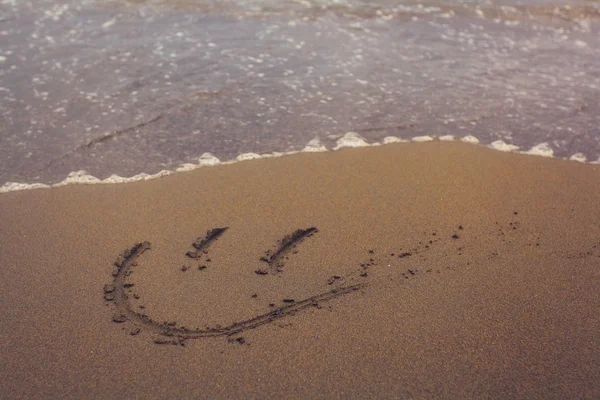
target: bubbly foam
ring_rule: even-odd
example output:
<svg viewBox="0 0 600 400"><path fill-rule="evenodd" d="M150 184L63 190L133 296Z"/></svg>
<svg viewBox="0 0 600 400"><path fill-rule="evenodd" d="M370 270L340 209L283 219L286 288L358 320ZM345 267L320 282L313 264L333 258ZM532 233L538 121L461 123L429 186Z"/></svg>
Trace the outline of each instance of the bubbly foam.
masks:
<svg viewBox="0 0 600 400"><path fill-rule="evenodd" d="M346 147L354 148L359 147L363 147L370 146L370 144L366 142L364 138L355 132L348 132L341 137L341 138L337 140L337 143L333 150L337 150Z"/></svg>
<svg viewBox="0 0 600 400"><path fill-rule="evenodd" d="M468 135L461 138L462 143L463 142L473 144L479 144L479 139L471 135Z"/></svg>
<svg viewBox="0 0 600 400"><path fill-rule="evenodd" d="M301 151L275 152L266 154L244 153L237 156L234 160L222 161L210 153L203 153L198 159L197 164L189 163L182 164L173 171L163 170L154 174L141 173L130 177L122 177L118 175L112 175L105 179L99 179L82 170L72 172L62 181L55 184L6 182L0 189L0 193L4 193L16 191L57 187L76 184L110 184L125 183L155 179L170 175L174 173L190 171L200 168L251 160L275 157L300 153L326 152L330 150L323 144L319 138L313 138ZM385 137L381 142L368 143L362 136L355 132L348 132L336 141L333 151L345 148L353 148L385 145L399 143L408 143L408 140L392 136ZM541 143L526 151L518 151L519 147L501 140L497 140L486 146L495 150L506 152L517 152L522 154L549 157L554 157L554 151L548 143ZM413 137L410 141L415 142L427 142L435 140L444 141L460 141L472 144L480 144L479 140L473 136L456 137L452 135L445 135L440 137L422 136ZM576 153L567 158L570 161L593 164L600 164L600 157L597 161L589 162L583 153Z"/></svg>
<svg viewBox="0 0 600 400"><path fill-rule="evenodd" d="M400 143L404 143L408 142L407 140L403 139L393 136L388 136L383 139L382 143L385 144Z"/></svg>
<svg viewBox="0 0 600 400"><path fill-rule="evenodd" d="M441 141L454 141L455 139L454 135L444 135L437 138Z"/></svg>
<svg viewBox="0 0 600 400"><path fill-rule="evenodd" d="M546 157L552 157L554 156L554 152L552 148L550 147L548 143L544 142L532 147L530 150L522 152L524 154L541 156Z"/></svg>
<svg viewBox="0 0 600 400"><path fill-rule="evenodd" d="M321 142L319 138L315 138L311 140L307 143L307 144L302 151L305 152L324 152L328 151L327 147Z"/></svg>
<svg viewBox="0 0 600 400"><path fill-rule="evenodd" d="M0 193L15 191L46 188L50 188L51 186L45 184L37 183L27 184L25 183L7 182L0 188Z"/></svg>
<svg viewBox="0 0 600 400"><path fill-rule="evenodd" d="M432 141L435 139L432 137L427 135L425 136L421 136L413 137L412 140L414 142L425 142Z"/></svg>
<svg viewBox="0 0 600 400"><path fill-rule="evenodd" d="M519 149L519 147L514 145L508 144L501 140L498 140L493 142L488 146L496 150L502 151L505 152L511 152L515 151Z"/></svg>
<svg viewBox="0 0 600 400"><path fill-rule="evenodd" d="M81 171L76 171L69 173L67 177L62 181L54 185L55 187L65 186L71 184L95 184L102 183L102 180L90 175L84 170L79 170Z"/></svg>
<svg viewBox="0 0 600 400"><path fill-rule="evenodd" d="M571 161L579 162L581 163L585 163L587 162L587 158L584 154L580 153L575 153L577 154L573 154L569 159Z"/></svg>
<svg viewBox="0 0 600 400"><path fill-rule="evenodd" d="M199 158L198 166L212 166L216 165L220 163L220 160L212 154L207 152L202 154Z"/></svg>
<svg viewBox="0 0 600 400"><path fill-rule="evenodd" d="M200 167L200 165L188 163L186 163L176 168L176 172L185 172L194 170Z"/></svg>
<svg viewBox="0 0 600 400"><path fill-rule="evenodd" d="M254 153L245 153L238 155L236 158L237 161L244 161L258 159L262 158L262 156L258 154Z"/></svg>

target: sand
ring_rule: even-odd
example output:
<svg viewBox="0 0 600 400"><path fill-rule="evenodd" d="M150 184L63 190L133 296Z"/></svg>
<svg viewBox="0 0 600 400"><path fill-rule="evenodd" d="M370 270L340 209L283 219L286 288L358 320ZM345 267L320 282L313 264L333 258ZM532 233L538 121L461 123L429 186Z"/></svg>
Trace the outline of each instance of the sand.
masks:
<svg viewBox="0 0 600 400"><path fill-rule="evenodd" d="M1 289L0 398L196 398L200 397L319 398L345 397L456 398L599 398L600 390L600 167L553 159L503 153L468 144L432 142L403 144L256 160L195 170L151 181L114 185L86 185L0 194L0 263ZM216 228L228 228L212 235L206 233Z"/></svg>

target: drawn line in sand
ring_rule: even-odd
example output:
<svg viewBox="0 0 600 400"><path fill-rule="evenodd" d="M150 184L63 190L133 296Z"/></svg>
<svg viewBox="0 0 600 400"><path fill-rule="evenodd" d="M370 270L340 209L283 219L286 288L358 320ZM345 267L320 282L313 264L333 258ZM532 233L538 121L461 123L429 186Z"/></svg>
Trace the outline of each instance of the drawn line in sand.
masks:
<svg viewBox="0 0 600 400"><path fill-rule="evenodd" d="M358 290L367 285L364 283L340 287L300 300L289 301L283 306L266 313L223 327L218 327L202 329L192 329L180 326L173 322L157 322L147 315L133 310L129 300L128 289L133 285L126 282L126 278L132 273L134 267L138 265L138 259L145 252L151 249L151 242L145 241L137 244L122 253L114 263L113 282L104 286L104 297L107 302L114 303L115 308L112 321L118 323L130 322L135 326L130 333L137 336L142 330L156 335L154 342L160 344L184 345L185 340L210 337L225 336L230 336L271 323L282 318L292 315L301 310ZM277 264L279 259L298 243L318 230L313 227L304 230L300 229L280 241L280 248L268 258L273 264ZM226 228L216 228L207 232L205 237L194 242L193 246L200 252L204 250L225 232Z"/></svg>
<svg viewBox="0 0 600 400"><path fill-rule="evenodd" d="M189 258L194 259L200 258L202 255L214 241L218 239L229 227L225 227L223 228L216 228L209 230L204 238L200 237L191 245L197 250L195 251L188 251L186 254Z"/></svg>
<svg viewBox="0 0 600 400"><path fill-rule="evenodd" d="M277 274L282 272L284 263L283 260L286 255L291 251L302 241L306 238L311 236L319 230L315 227L311 227L306 229L299 229L289 235L287 235L279 241L280 245L278 249L273 253L270 251L266 252L265 256L261 257L260 260L268 264L271 274ZM260 275L265 275L266 271L261 269L254 271Z"/></svg>

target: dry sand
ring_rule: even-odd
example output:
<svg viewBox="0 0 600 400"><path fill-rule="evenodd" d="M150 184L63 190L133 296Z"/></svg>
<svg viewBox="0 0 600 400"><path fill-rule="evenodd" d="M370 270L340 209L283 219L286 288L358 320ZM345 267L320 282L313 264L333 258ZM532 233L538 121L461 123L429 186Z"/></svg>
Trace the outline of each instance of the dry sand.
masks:
<svg viewBox="0 0 600 400"><path fill-rule="evenodd" d="M202 169L147 182L117 185L76 186L0 194L0 312L0 398L135 398L257 397L314 398L348 397L481 398L599 398L600 389L600 167L537 157L502 153L465 144L432 142L394 145L259 160ZM113 279L114 261L122 251L147 240L152 249L124 262L132 273L123 270ZM217 226L229 228L194 259L186 256L195 241ZM313 226L319 230L273 258L283 236ZM253 323L234 324L260 315L264 324L251 330ZM116 281L118 287L105 296L103 287ZM161 328L174 336L159 335ZM117 323L112 318L134 320Z"/></svg>

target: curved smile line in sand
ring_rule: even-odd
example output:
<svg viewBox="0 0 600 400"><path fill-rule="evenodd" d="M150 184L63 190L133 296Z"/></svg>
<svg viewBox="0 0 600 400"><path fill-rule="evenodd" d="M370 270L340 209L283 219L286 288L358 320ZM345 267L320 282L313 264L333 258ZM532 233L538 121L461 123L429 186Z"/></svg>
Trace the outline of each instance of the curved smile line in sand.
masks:
<svg viewBox="0 0 600 400"><path fill-rule="evenodd" d="M283 300L288 304L267 313L223 327L217 327L202 329L190 329L183 326L179 326L174 322L158 322L146 315L133 310L129 300L129 288L133 285L126 282L126 278L131 274L141 255L151 248L151 244L146 241L137 244L122 253L114 263L113 282L104 286L104 297L107 302L114 303L115 309L113 321L117 323L122 323L128 321L135 325L132 335L136 335L143 330L156 335L154 342L158 344L165 344L184 345L185 339L191 339L222 336L229 336L270 323L293 314L301 310L355 291L367 284L358 284L340 287L297 301L289 299ZM316 228L312 227L304 230L300 229L282 239L278 250L261 258L263 262L267 263L270 271L259 269L254 272L259 275L274 274L281 272L283 265L283 257L301 241L317 232ZM189 258L194 259L199 258L207 248L225 232L228 228L215 228L192 244L195 250L185 253Z"/></svg>

